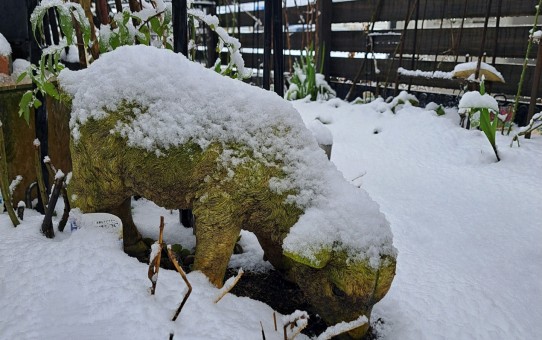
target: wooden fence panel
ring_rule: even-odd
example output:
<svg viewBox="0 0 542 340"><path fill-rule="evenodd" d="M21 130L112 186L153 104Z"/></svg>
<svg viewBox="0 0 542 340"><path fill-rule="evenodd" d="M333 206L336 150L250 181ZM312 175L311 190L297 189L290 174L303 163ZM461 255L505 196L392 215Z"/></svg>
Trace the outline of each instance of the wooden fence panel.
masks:
<svg viewBox="0 0 542 340"><path fill-rule="evenodd" d="M385 83L387 79L389 84L394 84L396 77L396 71L399 66L398 60L378 60L377 66L380 71L379 75L374 73L374 62L370 59L362 73L361 81L364 81L367 74L369 80L377 79L381 83ZM522 69L522 65L497 65L497 68L507 82L503 84L499 83L494 83L492 88L494 93L516 94ZM331 76L341 78L348 80L353 80L361 67L363 59L345 58L332 58L331 65ZM409 83L411 80L413 85L437 87L454 89L459 87L459 80L432 78L400 76L400 83ZM530 96L534 67L529 66L525 76L524 84L521 95ZM423 70L433 70L435 63L428 61L418 61L419 68ZM448 62L444 62L439 64L439 70L444 71L452 71L456 63ZM403 61L403 66L411 64L408 58ZM542 97L542 88L537 95Z"/></svg>
<svg viewBox="0 0 542 340"><path fill-rule="evenodd" d="M486 1L460 0L421 0L420 20L442 19L444 13L444 19L462 18L464 13L466 18L480 18L485 17L487 9ZM371 22L378 0L358 0L333 3L332 14L332 23L365 22ZM409 6L414 4L414 0L382 0L383 2L377 21L404 21ZM503 0L501 12L501 16L527 16L535 14L536 0ZM241 26L253 26L255 21L253 17L258 17L263 21L263 10L242 12L238 15ZM300 23L300 16L307 16L308 6L285 8L291 25ZM237 20L238 13L219 14L220 22L229 22ZM498 12L498 1L494 1L489 16L496 17ZM465 2L468 6L465 11Z"/></svg>

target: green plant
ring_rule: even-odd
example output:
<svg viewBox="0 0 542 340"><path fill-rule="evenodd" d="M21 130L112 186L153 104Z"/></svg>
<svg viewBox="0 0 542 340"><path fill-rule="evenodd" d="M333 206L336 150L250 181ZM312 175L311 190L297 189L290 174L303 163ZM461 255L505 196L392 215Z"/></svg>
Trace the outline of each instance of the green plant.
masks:
<svg viewBox="0 0 542 340"><path fill-rule="evenodd" d="M317 66L315 62L315 54L312 45L310 48L306 48L300 59L294 62L294 71L289 80L290 85L285 95L286 100L294 100L308 97L309 95L312 102L318 99L328 100L335 97L336 93L325 80L323 73L322 75L323 60L320 65L318 73L316 70Z"/></svg>
<svg viewBox="0 0 542 340"><path fill-rule="evenodd" d="M500 161L498 150L496 144L496 132L499 121L498 114L498 105L495 99L485 93L485 87L483 79L480 84L479 96L475 91L465 93L461 99L459 107L463 109L466 109L469 116L469 119L475 117L479 117L479 121L478 126L484 133L491 145L498 161ZM476 101L473 101L473 97Z"/></svg>

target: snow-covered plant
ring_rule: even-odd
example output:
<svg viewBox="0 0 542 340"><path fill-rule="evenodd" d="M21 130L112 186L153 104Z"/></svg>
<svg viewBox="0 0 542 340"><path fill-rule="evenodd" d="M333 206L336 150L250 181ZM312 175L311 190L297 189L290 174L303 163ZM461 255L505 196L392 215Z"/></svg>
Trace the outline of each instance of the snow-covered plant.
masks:
<svg viewBox="0 0 542 340"><path fill-rule="evenodd" d="M288 100L294 100L309 97L311 101L320 100L327 100L335 97L336 93L325 80L325 78L322 73L323 61L319 68L319 72L317 72L317 66L315 62L315 54L312 46L310 48L306 48L303 56L303 52L300 59L294 62L294 71L289 80L290 85L284 97Z"/></svg>
<svg viewBox="0 0 542 340"><path fill-rule="evenodd" d="M479 128L483 131L491 145L498 161L500 160L496 144L496 133L499 119L498 114L499 110L497 101L491 96L485 93L485 89L484 80L482 79L480 86L480 91L474 91L466 92L462 97L459 104L459 110L469 115L468 116L472 123L474 117L478 117L479 121Z"/></svg>
<svg viewBox="0 0 542 340"><path fill-rule="evenodd" d="M59 19L61 33L65 38L57 45L52 45L44 49L38 66L32 65L17 78L18 83L28 76L36 86L35 89L27 91L23 96L19 104L19 114L29 123L30 107L39 108L42 104L38 97L38 93L60 99L60 95L53 82L64 67L61 61L61 53L66 47L75 44L75 28L76 24L80 27L84 46L89 47L91 43L90 38L91 34L90 25L84 10L79 4L62 0L42 0L33 12L30 19L33 32L40 35L35 37L38 42L43 41L44 35L43 19L48 10L52 9L56 12ZM163 0L154 0L151 7L148 3L142 11L132 13L127 7L123 12L116 14L112 21L112 25L102 25L98 41L101 54L125 45L143 44L162 48L173 49L173 39L172 16L171 3L166 5ZM238 39L231 37L223 28L218 25L218 17L206 14L199 10L189 8L188 13L189 17L205 23L219 35L218 51L225 47L229 53L228 65L222 69L219 58L215 63L214 69L221 74L236 78L244 79L250 76L251 72L245 69ZM192 7L192 2L188 1L188 6Z"/></svg>
<svg viewBox="0 0 542 340"><path fill-rule="evenodd" d="M48 95L56 99L60 97L53 82L57 76L64 67L60 62L60 57L62 50L66 47L74 44L75 34L76 36L74 21L77 22L81 30L84 45L89 47L90 39L90 25L85 15L83 8L77 3L67 2L64 0L43 0L34 10L30 18L33 33L37 41L39 42L44 40L44 34L43 19L47 12L51 9L55 11L59 19L60 27L64 40L57 45L52 45L43 49L41 58L38 66L30 65L28 69L20 74L17 80L18 83L28 76L36 86L35 89L27 91L23 96L19 104L19 116L22 116L29 124L29 115L31 107L37 108L42 105L41 101L37 98L37 94Z"/></svg>

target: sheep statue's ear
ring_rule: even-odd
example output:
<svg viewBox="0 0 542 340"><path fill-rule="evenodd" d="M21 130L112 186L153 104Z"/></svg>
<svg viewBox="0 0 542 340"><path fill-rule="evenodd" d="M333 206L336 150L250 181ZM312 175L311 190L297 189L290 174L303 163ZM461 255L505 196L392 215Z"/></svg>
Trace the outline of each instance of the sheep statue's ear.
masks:
<svg viewBox="0 0 542 340"><path fill-rule="evenodd" d="M332 250L329 248L324 248L316 252L313 256L309 257L294 252L284 251L283 254L287 257L297 262L311 267L316 269L320 269L324 267L328 264L331 259L332 255Z"/></svg>

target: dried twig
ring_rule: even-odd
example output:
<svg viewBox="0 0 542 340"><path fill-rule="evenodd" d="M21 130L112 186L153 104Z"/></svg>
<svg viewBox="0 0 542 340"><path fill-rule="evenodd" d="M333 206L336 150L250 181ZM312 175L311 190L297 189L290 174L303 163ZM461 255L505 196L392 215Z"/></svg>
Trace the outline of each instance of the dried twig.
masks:
<svg viewBox="0 0 542 340"><path fill-rule="evenodd" d="M177 318L191 293L192 289L192 287L187 278L186 274L180 266L173 252L168 245L167 249L167 253L169 258L187 285L188 289L188 290L184 297L175 314L172 319L172 321L176 321Z"/></svg>
<svg viewBox="0 0 542 340"><path fill-rule="evenodd" d="M274 326L275 331L279 330L277 328L276 312L273 312L273 316Z"/></svg>
<svg viewBox="0 0 542 340"><path fill-rule="evenodd" d="M164 217L160 216L159 234L159 238L158 242L153 245L153 251L150 260L148 272L148 277L152 284L151 289L151 295L155 294L156 287L161 258L162 251L163 247L163 237L164 221Z"/></svg>
<svg viewBox="0 0 542 340"><path fill-rule="evenodd" d="M265 334L262 322L260 321L261 328L262 334L262 339L265 340L266 340Z"/></svg>
<svg viewBox="0 0 542 340"><path fill-rule="evenodd" d="M8 211L9 216L15 228L20 223L15 213L11 200L11 196L8 183L8 171L6 153L4 143L4 138L1 120L0 122L0 190L4 199L4 203Z"/></svg>
<svg viewBox="0 0 542 340"><path fill-rule="evenodd" d="M47 207L44 219L42 223L41 229L43 234L48 238L54 238L54 234L52 218L53 214L63 183L65 176L62 171L58 171L55 177L55 185L53 191L51 195L51 199Z"/></svg>
<svg viewBox="0 0 542 340"><path fill-rule="evenodd" d="M60 221L58 225L58 230L62 233L67 223L69 217L69 213L71 209L67 191L66 181L64 180L61 187L61 194L63 198L64 204L64 209L63 214ZM54 178L57 172L56 167L52 163L49 157L47 155L43 160L47 168L50 178Z"/></svg>
<svg viewBox="0 0 542 340"><path fill-rule="evenodd" d="M240 268L237 275L234 277L229 278L219 292L219 294L217 298L216 298L214 302L217 303L235 286L240 279L244 272L242 268Z"/></svg>
<svg viewBox="0 0 542 340"><path fill-rule="evenodd" d="M291 340L295 338L308 324L308 314L303 311L296 310L295 312L290 315L285 317L285 323L283 328L284 332L284 340ZM290 327L291 333L289 337L288 335L287 328ZM294 329L295 325L299 328Z"/></svg>

